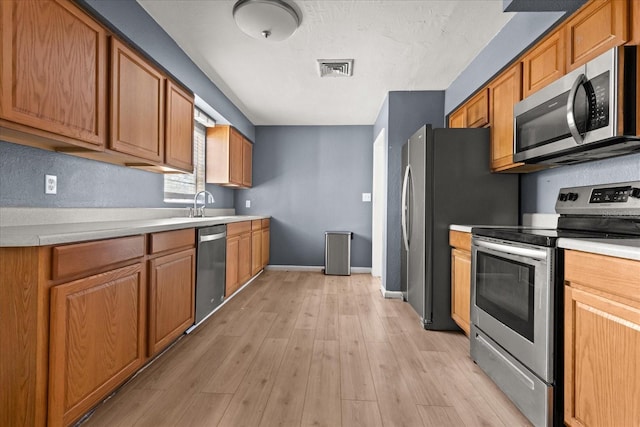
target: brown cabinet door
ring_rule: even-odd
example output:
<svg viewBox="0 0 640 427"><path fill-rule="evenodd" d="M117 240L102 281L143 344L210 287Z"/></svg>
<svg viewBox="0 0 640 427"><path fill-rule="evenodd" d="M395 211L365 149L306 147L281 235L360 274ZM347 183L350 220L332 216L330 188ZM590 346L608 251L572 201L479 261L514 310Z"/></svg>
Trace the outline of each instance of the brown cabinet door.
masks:
<svg viewBox="0 0 640 427"><path fill-rule="evenodd" d="M252 231L252 235L251 260L251 274L256 275L262 268L262 230Z"/></svg>
<svg viewBox="0 0 640 427"><path fill-rule="evenodd" d="M449 128L466 128L465 115L465 110L464 105L449 115Z"/></svg>
<svg viewBox="0 0 640 427"><path fill-rule="evenodd" d="M144 361L145 311L145 277L142 263L129 266L53 287L51 293L49 380L49 426L59 426L71 424L137 370Z"/></svg>
<svg viewBox="0 0 640 427"><path fill-rule="evenodd" d="M152 356L158 353L179 336L194 323L195 291L195 248L154 259L149 262L149 320L148 355Z"/></svg>
<svg viewBox="0 0 640 427"><path fill-rule="evenodd" d="M0 117L10 121L77 140L90 146L104 147L106 139L106 125L107 107L105 94L107 70L106 34L103 28L68 0L42 1L7 0L0 2L0 13L2 40L0 44L1 67L0 92Z"/></svg>
<svg viewBox="0 0 640 427"><path fill-rule="evenodd" d="M122 153L132 155L142 159L158 162L164 162L164 78L162 74L138 54L114 38L111 38L111 131L109 148Z"/></svg>
<svg viewBox="0 0 640 427"><path fill-rule="evenodd" d="M226 271L225 294L225 299L232 295L239 286L239 278L238 274L239 260L239 250L240 236L227 237L226 258Z"/></svg>
<svg viewBox="0 0 640 427"><path fill-rule="evenodd" d="M263 268L267 266L269 262L270 254L270 228L262 228L262 240L261 244L262 260L262 266Z"/></svg>
<svg viewBox="0 0 640 427"><path fill-rule="evenodd" d="M251 246L252 242L252 233L248 232L240 235L239 248L238 273L238 277L239 285L243 285L245 283L251 278L252 250Z"/></svg>
<svg viewBox="0 0 640 427"><path fill-rule="evenodd" d="M243 137L236 130L232 128L229 137L229 181L233 184L240 186L243 184Z"/></svg>
<svg viewBox="0 0 640 427"><path fill-rule="evenodd" d="M640 45L640 0L631 0L630 3L630 32L631 36L630 37L629 44L634 45Z"/></svg>
<svg viewBox="0 0 640 427"><path fill-rule="evenodd" d="M244 187L250 188L252 185L252 158L253 144L248 140L243 138L243 153L242 158L243 170L242 183Z"/></svg>
<svg viewBox="0 0 640 427"><path fill-rule="evenodd" d="M521 163L514 164L513 159L513 140L514 136L513 121L514 120L513 109L514 105L522 99L522 93L521 89L522 83L521 68L521 64L519 63L509 69L490 85L491 117L491 170L498 171L521 165Z"/></svg>
<svg viewBox="0 0 640 427"><path fill-rule="evenodd" d="M191 173L193 172L193 136L194 122L193 118L194 108L194 97L168 79L166 85L165 144L165 163L169 166Z"/></svg>
<svg viewBox="0 0 640 427"><path fill-rule="evenodd" d="M566 53L564 46L564 37L562 31L556 31L545 40L525 55L522 60L523 66L523 96L526 97L556 80L565 74Z"/></svg>
<svg viewBox="0 0 640 427"><path fill-rule="evenodd" d="M451 303L451 311L453 320L461 327L468 336L470 332L470 304L471 282L471 256L469 252L456 249L452 249L451 264L451 290L452 294Z"/></svg>
<svg viewBox="0 0 640 427"><path fill-rule="evenodd" d="M638 390L640 390L640 303L629 301L629 305L589 292L565 286L565 361L564 380L565 388L564 421L568 426L627 426L636 425L640 419L640 407L638 403Z"/></svg>
<svg viewBox="0 0 640 427"><path fill-rule="evenodd" d="M466 127L471 128L480 128L489 124L489 97L487 89L483 89L465 104Z"/></svg>
<svg viewBox="0 0 640 427"><path fill-rule="evenodd" d="M565 25L565 41L568 52L567 59L567 72L574 69L612 48L623 44L629 39L629 0L597 0L590 2L575 14Z"/></svg>

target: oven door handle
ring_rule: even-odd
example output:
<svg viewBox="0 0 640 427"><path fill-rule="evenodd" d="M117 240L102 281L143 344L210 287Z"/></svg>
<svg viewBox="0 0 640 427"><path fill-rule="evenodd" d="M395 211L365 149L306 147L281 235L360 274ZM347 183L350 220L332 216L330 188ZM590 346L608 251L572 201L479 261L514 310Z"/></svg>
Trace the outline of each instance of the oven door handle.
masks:
<svg viewBox="0 0 640 427"><path fill-rule="evenodd" d="M541 260L545 260L547 257L546 251L542 250L505 245L497 243L475 240L474 243L475 246L490 249L499 252L522 256Z"/></svg>
<svg viewBox="0 0 640 427"><path fill-rule="evenodd" d="M585 84L588 80L584 74L580 74L576 79L572 86L568 97L566 111L567 109L567 124L569 128L571 134L577 144L581 144L584 142L584 138L577 127L576 123L575 114L575 101L578 89L581 85Z"/></svg>

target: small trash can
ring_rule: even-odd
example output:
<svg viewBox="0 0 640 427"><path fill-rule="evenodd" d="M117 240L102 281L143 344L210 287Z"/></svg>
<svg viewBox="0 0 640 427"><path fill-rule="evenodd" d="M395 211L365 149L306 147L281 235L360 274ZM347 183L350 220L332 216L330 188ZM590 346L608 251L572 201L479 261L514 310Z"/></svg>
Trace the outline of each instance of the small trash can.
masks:
<svg viewBox="0 0 640 427"><path fill-rule="evenodd" d="M350 275L351 273L350 259L351 241L353 238L353 233L349 231L329 231L325 233L325 267L324 271L325 275Z"/></svg>

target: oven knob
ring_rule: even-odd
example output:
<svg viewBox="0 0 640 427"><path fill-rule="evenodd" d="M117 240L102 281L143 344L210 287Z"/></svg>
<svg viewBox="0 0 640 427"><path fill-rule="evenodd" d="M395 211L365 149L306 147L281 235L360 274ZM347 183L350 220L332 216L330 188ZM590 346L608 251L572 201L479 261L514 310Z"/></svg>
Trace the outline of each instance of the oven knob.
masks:
<svg viewBox="0 0 640 427"><path fill-rule="evenodd" d="M640 198L640 188L632 188L630 194L631 197L636 198Z"/></svg>
<svg viewBox="0 0 640 427"><path fill-rule="evenodd" d="M572 201L576 201L577 200L579 196L578 193L568 193L567 198L568 196L568 200Z"/></svg>
<svg viewBox="0 0 640 427"><path fill-rule="evenodd" d="M567 194L565 193L560 193L559 196L559 200L565 202L563 201L567 201Z"/></svg>

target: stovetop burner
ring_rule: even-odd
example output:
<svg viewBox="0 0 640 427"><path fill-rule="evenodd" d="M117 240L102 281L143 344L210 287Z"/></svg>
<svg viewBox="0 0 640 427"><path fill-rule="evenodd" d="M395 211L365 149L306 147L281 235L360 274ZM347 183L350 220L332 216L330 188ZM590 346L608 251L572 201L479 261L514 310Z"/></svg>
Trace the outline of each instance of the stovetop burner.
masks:
<svg viewBox="0 0 640 427"><path fill-rule="evenodd" d="M472 232L474 236L481 236L516 242L547 247L555 247L558 238L613 239L640 238L640 181L627 182L607 185L564 188L560 190L556 204L556 212L560 214L557 229L529 227L473 227Z"/></svg>

